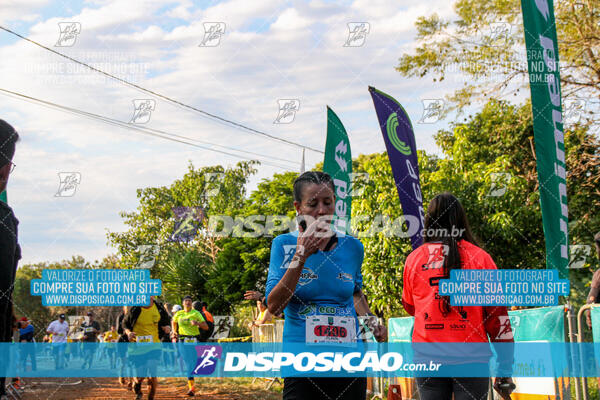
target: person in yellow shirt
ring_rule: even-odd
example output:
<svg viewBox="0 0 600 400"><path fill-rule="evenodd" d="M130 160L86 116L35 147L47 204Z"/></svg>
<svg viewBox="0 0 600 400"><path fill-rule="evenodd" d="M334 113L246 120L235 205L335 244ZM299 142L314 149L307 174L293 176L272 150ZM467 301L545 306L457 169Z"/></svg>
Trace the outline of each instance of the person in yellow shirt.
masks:
<svg viewBox="0 0 600 400"><path fill-rule="evenodd" d="M182 301L183 309L175 313L172 319L172 330L171 336L173 340L184 344L197 342L200 335L200 329L204 330L208 330L208 325L205 321L201 313L192 307L192 300L191 296L185 296ZM189 371L193 369L196 356L192 352L186 351L184 347L181 352L184 356L185 362ZM188 389L187 396L195 396L194 377L190 375L188 377Z"/></svg>
<svg viewBox="0 0 600 400"><path fill-rule="evenodd" d="M151 296L149 306L136 306L130 307L122 322L125 334L130 342L136 342L138 345L129 352L129 357L135 367L137 377L135 378L133 387L136 394L136 400L142 399L142 394L141 387L144 377L148 377L150 388L148 396L148 400L153 400L157 389L157 369L158 363L161 357L161 346L160 348L161 337L170 333L170 316L165 310L162 304L157 301Z"/></svg>
<svg viewBox="0 0 600 400"><path fill-rule="evenodd" d="M119 336L116 330L114 325L111 325L110 330L103 335L104 343L106 343L106 347L108 356L109 356L111 369L114 369L116 366L116 348L115 344L118 340Z"/></svg>

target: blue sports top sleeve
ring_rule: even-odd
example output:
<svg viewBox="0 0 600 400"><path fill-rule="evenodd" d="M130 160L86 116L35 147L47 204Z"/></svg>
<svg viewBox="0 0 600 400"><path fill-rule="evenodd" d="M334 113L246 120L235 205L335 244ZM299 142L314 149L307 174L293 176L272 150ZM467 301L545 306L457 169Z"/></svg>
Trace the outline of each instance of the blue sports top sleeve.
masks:
<svg viewBox="0 0 600 400"><path fill-rule="evenodd" d="M282 234L273 240L271 248L269 268L268 276L266 284L265 303L268 304L268 297L270 293L275 286L283 276L285 272L285 268L280 268L283 262L284 257L283 248L281 242Z"/></svg>
<svg viewBox="0 0 600 400"><path fill-rule="evenodd" d="M319 251L307 258L293 296L284 311L285 317L283 340L287 342L306 342L306 325L307 317L319 316L351 318L356 322L356 314L353 301L353 294L362 288L362 278L361 267L364 256L364 248L361 242L352 236L338 234L338 244L334 249L326 252ZM295 253L298 231L294 231L277 237L273 240L266 289L267 304L270 293L284 275Z"/></svg>

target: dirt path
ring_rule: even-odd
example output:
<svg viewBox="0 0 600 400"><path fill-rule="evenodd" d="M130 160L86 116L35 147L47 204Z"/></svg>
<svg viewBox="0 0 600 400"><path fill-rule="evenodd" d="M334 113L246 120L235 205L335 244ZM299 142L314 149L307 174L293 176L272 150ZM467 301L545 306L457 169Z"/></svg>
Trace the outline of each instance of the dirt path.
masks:
<svg viewBox="0 0 600 400"><path fill-rule="evenodd" d="M135 394L119 384L116 378L30 378L25 381L25 389L22 395L22 400L49 400L104 399L108 400L125 399L135 399ZM281 384L275 383L273 389L269 390L265 389L267 382L263 380L258 380L253 384L251 378L205 378L196 380L196 395L193 399L206 400L245 400L249 399L262 400L281 400L281 395L277 390L281 391ZM177 399L190 399L186 394L187 389L185 379L179 378L159 378L159 383L156 400ZM143 399L147 399L148 388L145 382L142 387L144 394Z"/></svg>

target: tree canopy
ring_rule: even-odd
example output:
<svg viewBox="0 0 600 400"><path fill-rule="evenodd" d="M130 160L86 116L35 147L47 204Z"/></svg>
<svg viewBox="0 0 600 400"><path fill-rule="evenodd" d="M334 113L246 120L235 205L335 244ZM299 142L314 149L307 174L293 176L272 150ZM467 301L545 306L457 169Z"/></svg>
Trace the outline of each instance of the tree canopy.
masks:
<svg viewBox="0 0 600 400"><path fill-rule="evenodd" d="M453 5L458 18L453 21L442 19L436 13L418 18L416 24L418 45L413 54L402 54L396 68L402 75L412 77L432 76L433 83L443 81L449 77L456 79L461 75L465 78L459 82L462 86L446 97L452 108L462 109L472 102L513 95L528 86L527 57L538 57L526 52L520 0L457 0ZM594 100L600 96L600 2L588 0L564 0L554 3L556 26L559 45L560 72L563 99L579 97ZM598 117L593 114L597 105L586 108L590 122L598 122Z"/></svg>

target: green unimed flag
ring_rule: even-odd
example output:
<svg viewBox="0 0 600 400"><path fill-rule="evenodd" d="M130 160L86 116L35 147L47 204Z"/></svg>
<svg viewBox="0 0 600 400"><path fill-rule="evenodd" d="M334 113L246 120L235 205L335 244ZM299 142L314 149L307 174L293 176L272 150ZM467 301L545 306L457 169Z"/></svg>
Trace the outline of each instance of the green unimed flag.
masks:
<svg viewBox="0 0 600 400"><path fill-rule="evenodd" d="M348 233L350 227L351 203L350 189L352 169L352 160L349 140L345 129L340 120L331 108L327 107L327 134L323 170L333 178L335 189L336 200L335 209L334 226L338 232Z"/></svg>
<svg viewBox="0 0 600 400"><path fill-rule="evenodd" d="M552 0L521 0L526 45L527 49L536 156L541 207L546 246L546 268L558 270L561 278L568 278L568 217L565 152L562 116L558 48Z"/></svg>

